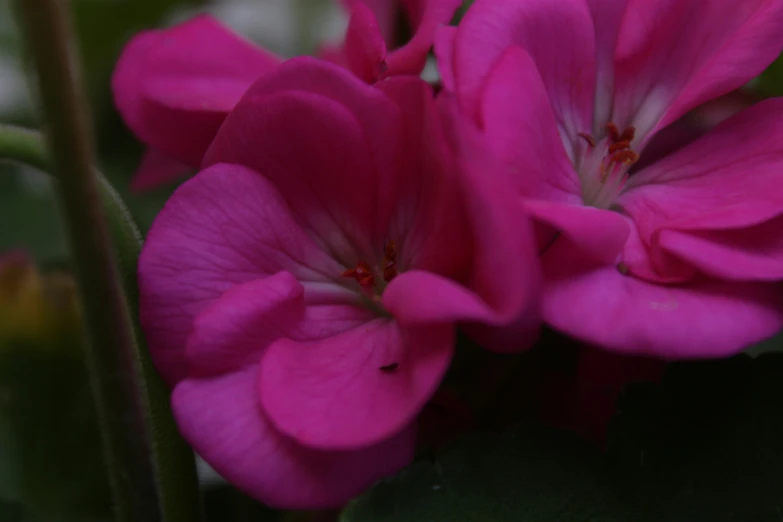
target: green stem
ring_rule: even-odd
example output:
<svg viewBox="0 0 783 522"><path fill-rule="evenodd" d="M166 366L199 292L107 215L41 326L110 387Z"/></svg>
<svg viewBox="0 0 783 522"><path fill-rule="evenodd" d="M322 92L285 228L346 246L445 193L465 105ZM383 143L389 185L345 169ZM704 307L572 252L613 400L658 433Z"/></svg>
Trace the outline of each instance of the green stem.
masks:
<svg viewBox="0 0 783 522"><path fill-rule="evenodd" d="M47 170L51 166L57 176L57 191L75 267L88 334L87 360L100 420L115 505L116 521L190 521L199 519L200 506L192 454L178 437L169 412L165 391L140 343L140 333L133 321L136 311L135 265L140 245L139 236L114 190L94 169L94 151L88 111L69 27L69 17L62 0L21 0L18 6L27 43L35 64L51 155L47 154L43 145L33 134L10 127L0 127L0 155ZM114 246L109 235L107 216L114 232Z"/></svg>
<svg viewBox="0 0 783 522"><path fill-rule="evenodd" d="M189 522L201 519L201 503L193 454L189 447L181 438L170 411L167 388L155 370L144 345L143 338L135 312L138 308L138 292L136 280L136 264L141 248L141 235L120 197L101 173L96 170L95 175L98 182L119 265L127 306L134 328L134 355L142 372L137 395L143 397L146 410L148 432L144 435L149 438L164 522ZM15 126L0 124L0 161L4 160L35 168L51 175L52 165L41 133Z"/></svg>

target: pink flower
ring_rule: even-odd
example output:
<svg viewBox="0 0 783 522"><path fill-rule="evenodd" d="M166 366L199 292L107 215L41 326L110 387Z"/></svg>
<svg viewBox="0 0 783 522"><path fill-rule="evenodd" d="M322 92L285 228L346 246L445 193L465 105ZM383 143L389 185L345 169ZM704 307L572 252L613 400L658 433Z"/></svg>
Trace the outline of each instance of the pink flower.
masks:
<svg viewBox="0 0 783 522"><path fill-rule="evenodd" d="M746 83L775 58L783 46L783 3L779 0L728 2L724 0L477 0L458 27L439 32L436 45L445 86L455 92L463 109L483 128L498 154L517 171L515 188L525 197L524 205L537 221L545 275L543 311L545 321L569 335L612 350L672 358L718 356L734 353L777 332L783 325L783 305L780 285L783 269L783 99L768 100L738 114L698 140L639 170L633 168L651 137L691 109Z"/></svg>
<svg viewBox="0 0 783 522"><path fill-rule="evenodd" d="M450 21L463 0L341 0L350 13L350 22L343 45L335 51L326 47L324 56L351 69L356 75L368 82L373 82L389 76L421 73L426 63L427 54L432 46L436 30ZM413 32L411 40L397 49L394 35L397 24L397 13L401 6L404 10ZM387 54L387 48L393 50Z"/></svg>
<svg viewBox="0 0 783 522"><path fill-rule="evenodd" d="M132 182L133 190L146 190L177 179L189 170L199 168L204 154L226 116L253 81L275 68L283 60L239 36L208 15L201 15L168 29L142 32L129 42L118 61L112 80L115 103L124 120L137 137L149 147ZM391 31L392 9L397 7L397 1L368 1L376 15L359 0L350 2L354 14L342 48L331 52L331 59L344 64L368 82L392 75L421 73L437 27L448 22L459 4L459 0L408 0L404 2L417 29L410 43L387 55L381 28L375 16L382 16L384 35Z"/></svg>
<svg viewBox="0 0 783 522"><path fill-rule="evenodd" d="M173 388L173 408L184 437L221 475L255 497L273 506L306 508L337 506L383 475L391 474L413 458L416 416L435 391L451 360L456 322L512 328L517 337L493 336L497 350L524 350L536 325L537 263L531 230L522 221L521 210L496 176L480 181L487 168L478 136L466 134L444 136L429 85L416 78L394 78L370 87L339 66L301 57L282 64L251 87L222 126L204 159L205 169L178 189L154 223L142 252L139 269L142 324L156 364ZM452 129L462 121L443 104ZM458 166L453 149L462 156Z"/></svg>

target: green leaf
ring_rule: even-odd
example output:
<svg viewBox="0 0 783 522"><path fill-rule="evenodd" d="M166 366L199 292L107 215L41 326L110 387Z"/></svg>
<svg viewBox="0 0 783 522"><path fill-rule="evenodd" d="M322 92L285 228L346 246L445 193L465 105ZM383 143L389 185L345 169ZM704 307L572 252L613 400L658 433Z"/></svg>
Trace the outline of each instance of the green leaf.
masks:
<svg viewBox="0 0 783 522"><path fill-rule="evenodd" d="M758 89L761 93L767 96L780 96L783 92L783 56L776 59L755 81Z"/></svg>
<svg viewBox="0 0 783 522"><path fill-rule="evenodd" d="M614 420L610 434L609 457L618 490L626 498L633 499L651 520L680 522L708 520L712 522L731 521L778 522L783 519L783 367L783 353L769 353L754 359L745 355L726 360L710 362L680 363L672 365L660 386L636 385L629 387L619 401L619 413Z"/></svg>
<svg viewBox="0 0 783 522"><path fill-rule="evenodd" d="M42 517L110 517L110 493L101 449L98 422L84 364L80 335L67 335L58 339L0 342L0 460L0 498L22 504L32 513Z"/></svg>
<svg viewBox="0 0 783 522"><path fill-rule="evenodd" d="M781 522L783 513L783 353L769 353L754 359L744 355L723 361L672 364L661 385L632 385L622 396L612 427L608 454L602 457L595 449L565 433L527 426L503 434L471 434L433 454L431 461L417 462L395 477L381 482L354 502L342 514L341 522L584 522L724 522Z"/></svg>
<svg viewBox="0 0 783 522"><path fill-rule="evenodd" d="M10 165L0 165L0 223L10 223L14 225L0 227L0 253L12 249L21 248L29 252L40 262L55 264L61 262L65 256L66 250L48 178L43 179L33 175L38 173L22 172Z"/></svg>
<svg viewBox="0 0 783 522"><path fill-rule="evenodd" d="M248 497L231 486L222 485L210 488L205 491L204 499L207 518L210 522L290 522L283 512L271 509Z"/></svg>
<svg viewBox="0 0 783 522"><path fill-rule="evenodd" d="M134 333L133 345L135 350L129 369L138 368L141 375L135 375L128 381L136 385L146 425L146 433L128 433L133 437L146 436L155 475L153 479L160 505L162 520L166 522L191 522L201 519L201 504L193 452L181 438L170 411L168 390L155 370L150 359L138 321L138 289L136 281L136 266L141 247L141 236L124 204L116 192L100 173L96 170L104 206L118 262L121 281L128 313L132 321ZM0 124L0 159L10 160L48 172L49 166L49 157L40 135L34 132ZM124 411L116 415L127 415Z"/></svg>
<svg viewBox="0 0 783 522"><path fill-rule="evenodd" d="M351 504L342 515L341 522L542 522L603 521L626 520L614 516L613 501L602 481L599 453L570 434L532 426L522 426L504 434L472 434L434 454L432 461L415 463L396 477L382 482L368 493Z"/></svg>

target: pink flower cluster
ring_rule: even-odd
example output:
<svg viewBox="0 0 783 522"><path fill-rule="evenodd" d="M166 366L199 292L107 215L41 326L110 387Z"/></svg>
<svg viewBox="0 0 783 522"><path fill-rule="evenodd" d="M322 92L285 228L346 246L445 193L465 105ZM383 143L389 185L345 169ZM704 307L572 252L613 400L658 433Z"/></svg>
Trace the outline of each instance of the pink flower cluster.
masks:
<svg viewBox="0 0 783 522"><path fill-rule="evenodd" d="M187 166L200 171L176 190L150 230L139 264L142 324L156 365L173 388L172 406L184 437L225 479L272 506L306 508L335 507L413 460L417 417L439 386L451 360L457 326L488 350L526 350L535 340L540 321L578 340L615 352L671 359L730 355L783 329L783 100L769 99L733 116L697 140L644 156L651 139L694 108L740 87L762 71L783 49L783 0L476 0L458 26L447 26L460 2L453 0L345 0L351 18L342 46L323 49L321 58L279 59L236 36L204 15L169 29L143 33L127 44L112 82L118 107L128 125L150 149L134 182L137 189L164 183ZM433 43L443 86L438 91L418 77ZM397 8L405 9L414 31L409 43L397 47L392 24Z"/></svg>

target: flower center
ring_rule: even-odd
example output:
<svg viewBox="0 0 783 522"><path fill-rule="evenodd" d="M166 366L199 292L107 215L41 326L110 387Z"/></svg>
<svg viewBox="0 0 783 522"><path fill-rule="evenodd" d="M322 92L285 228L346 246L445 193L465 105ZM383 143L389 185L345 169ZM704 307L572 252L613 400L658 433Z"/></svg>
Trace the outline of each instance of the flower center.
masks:
<svg viewBox="0 0 783 522"><path fill-rule="evenodd" d="M577 165L577 171L580 179L584 204L598 208L607 209L612 205L619 194L628 178L628 170L639 158L639 154L631 149L631 144L635 136L635 127L629 127L621 132L615 124L610 122L607 126L607 135L599 141L590 135L585 133L577 134L588 144L586 150L582 155Z"/></svg>
<svg viewBox="0 0 783 522"><path fill-rule="evenodd" d="M382 261L379 265L371 266L367 261L359 261L355 267L344 271L342 274L343 277L354 279L362 288L368 297L379 297L382 293L388 283L398 275L396 243L390 240L386 245Z"/></svg>

